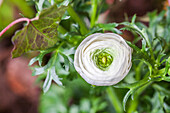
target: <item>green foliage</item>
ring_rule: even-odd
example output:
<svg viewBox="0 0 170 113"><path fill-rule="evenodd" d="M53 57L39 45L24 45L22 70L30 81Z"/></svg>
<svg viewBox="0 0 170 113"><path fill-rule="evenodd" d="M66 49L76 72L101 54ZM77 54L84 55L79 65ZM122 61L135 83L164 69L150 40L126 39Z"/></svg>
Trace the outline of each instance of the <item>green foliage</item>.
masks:
<svg viewBox="0 0 170 113"><path fill-rule="evenodd" d="M101 28L102 29L104 30L102 31L112 31L114 33L121 34L122 32L116 28L119 24L115 23L110 23L106 24L97 24L97 27Z"/></svg>
<svg viewBox="0 0 170 113"><path fill-rule="evenodd" d="M48 96L48 91L53 80L59 85L65 84L66 89L62 91L67 91L67 80L73 79L77 74L74 69L73 62L73 57L75 49L71 47L77 47L81 41L87 36L94 33L99 32L111 31L119 34L123 33L116 28L118 25L122 25L126 26L120 30L129 30L133 32L136 37L133 43L127 42L134 51L133 56L133 65L132 69L127 77L125 78L124 83L119 83L113 87L120 88L130 89L126 93L123 99L123 107L121 107L118 97L119 97L113 89L109 88L106 90L101 87L99 89L100 94L106 91L113 107L115 112L122 112L126 110L126 106L130 106L127 110L128 113L135 112L142 112L146 111L154 113L159 112L169 111L169 104L164 100L169 99L169 93L165 87L167 87L167 83L165 83L161 86L154 82L168 81L166 82L170 82L169 72L170 74L170 56L168 59L169 49L169 37L166 35L170 32L167 32L169 21L167 18L170 16L164 17L165 11L162 11L157 17L157 13L155 12L150 13L149 16L150 20L149 27L146 26L141 23L135 23L136 15L134 15L131 22L124 22L119 24L115 23L103 24L95 24L95 19L93 19L93 23L89 29L85 25L81 18L69 4L68 9L58 28L58 39L60 40L56 45L51 48L44 50L40 51L39 55L30 61L30 65L37 61L39 62L39 67L34 69L33 75L45 74L45 81L43 87L44 92L47 92ZM106 103L102 103L101 105L96 104L99 102L100 104L101 97L98 101L97 97L96 97L91 100L91 98L82 98L79 105L74 103L68 108L68 105L62 103L69 101L63 100L59 100L62 106L62 110L66 112L96 112L101 110L106 109ZM53 52L50 59L46 65L42 66L43 58L46 54ZM140 48L135 45L135 41L136 42L142 39L142 47ZM144 101L148 101L147 107L145 106L138 106L139 102L143 102ZM147 90L148 88L152 88L155 90L152 96ZM139 98L143 93L147 93L143 98ZM128 102L127 100L131 96L132 100ZM43 109L42 106L47 105L42 103L40 108ZM54 93L56 89L52 88L52 93ZM56 97L59 98L60 94L57 94ZM91 10L97 10L93 7ZM42 97L47 99L50 97ZM101 108L95 106L103 106ZM64 18L68 16L71 16L68 18ZM87 90L86 93L90 93ZM52 106L55 103L51 103ZM90 10L85 10L88 12ZM85 17L90 15L83 16ZM76 5L76 3L72 6ZM169 9L167 12L169 13ZM53 107L50 109L54 109ZM45 113L44 111L40 111Z"/></svg>
<svg viewBox="0 0 170 113"><path fill-rule="evenodd" d="M107 104L102 97L97 97L92 94L82 92L89 92L91 87L87 84L81 79L76 79L73 81L65 83L67 88L60 87L53 84L51 88L46 94L42 94L41 97L40 106L39 111L42 113L52 112L56 113L60 112L65 113L92 113L101 112L106 108ZM79 101L75 101L79 99L81 100ZM84 96L83 97L83 98L80 97ZM89 96L90 94L90 98ZM78 84L80 85L77 85Z"/></svg>
<svg viewBox="0 0 170 113"><path fill-rule="evenodd" d="M13 57L17 57L26 52L33 50L39 50L39 55L31 59L29 65L31 65L38 61L39 66L33 67L33 76L39 75L40 82L45 93L41 95L40 104L40 112L43 113L52 112L56 113L60 112L65 113L69 112L72 113L79 113L114 112L123 113L124 111L128 113L142 113L140 112L157 113L170 112L169 84L170 80L170 36L170 7L165 11L160 12L159 14L155 11L148 14L149 18L149 27L139 22L135 22L137 17L134 15L131 22L101 24L101 23L96 24L97 19L103 8L99 7L104 1L90 0L34 0L29 0L35 4L39 17L39 19L31 22L22 29L21 31L17 32L13 38L15 49L13 52ZM129 46L133 49L132 69L123 81L113 87L103 87L91 86L81 79L75 70L73 65L74 59L74 53L76 48L84 38L93 33L110 31L118 34L122 34L122 32L116 28L120 25L125 26L120 30L128 30L132 32L135 38L133 42L127 42ZM138 47L135 42L141 42L142 46ZM50 57L46 62L44 60L48 54ZM123 100L123 106L121 106L120 100ZM54 81L57 85L53 84ZM64 84L64 87L60 86ZM131 100L127 100L131 97Z"/></svg>
<svg viewBox="0 0 170 113"><path fill-rule="evenodd" d="M64 50L60 47L64 44L62 42L56 49L55 47L44 51L41 51L39 55L31 60L29 64L30 65L37 61L39 62L40 67L34 68L33 75L33 76L46 73L46 78L44 83L43 86L43 91L46 92L48 91L51 85L52 80L54 80L58 85L62 85L62 82L59 80L63 80L58 76L65 76L69 75L70 72L74 72L75 71L73 67L73 60L71 56L72 55L74 54L74 48L68 49L70 50L64 49ZM44 55L51 52L51 50L55 51L50 59L46 65L44 66L40 65L42 64L42 60L44 56Z"/></svg>
<svg viewBox="0 0 170 113"><path fill-rule="evenodd" d="M151 13L149 14L150 20L149 27L145 27L141 30L140 28L144 26L141 24L137 24L139 25L138 27L135 23L136 14L132 19L132 23L126 22L124 22L120 24L126 26L121 29L124 30L129 30L134 32L138 34L143 38L142 43L142 48L140 48L136 46L130 42L126 42L134 49L134 60L139 60L138 66L135 67L136 71L140 71L137 69L139 65L141 68L141 63L142 63L148 66L148 68L149 74L146 73L148 71L145 71L145 76L142 80L138 80L136 83L124 84L120 84L115 86L115 87L120 88L128 88L129 90L126 94L123 100L124 111L125 110L125 106L127 102L127 99L131 96L134 100L134 96L138 96L146 89L141 87L147 87L151 84L156 81L165 81L169 82L169 74L168 72L170 68L170 64L168 56L169 52L169 47L168 47L170 43L169 38L164 35L167 31L163 28L158 30L162 24L164 26L163 22L167 22L168 23L164 17L165 11L163 11L157 16L156 12ZM158 112L164 112L163 110L163 106L158 106L158 108L153 108L152 113ZM157 99L158 93L155 93L155 94L153 98ZM163 97L159 97L161 100L159 100L163 102L164 96ZM158 105L156 101L152 100L154 105L155 103ZM142 75L137 72L135 72L139 74L138 76L142 76ZM162 33L159 32L162 31Z"/></svg>

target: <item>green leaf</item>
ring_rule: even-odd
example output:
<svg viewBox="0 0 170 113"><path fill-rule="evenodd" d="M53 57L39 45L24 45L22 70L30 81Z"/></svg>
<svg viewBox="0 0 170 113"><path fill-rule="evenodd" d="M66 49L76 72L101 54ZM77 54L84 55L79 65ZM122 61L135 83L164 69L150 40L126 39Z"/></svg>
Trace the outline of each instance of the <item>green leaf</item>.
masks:
<svg viewBox="0 0 170 113"><path fill-rule="evenodd" d="M35 67L32 73L32 76L34 76L42 74L45 72L46 66L37 68Z"/></svg>
<svg viewBox="0 0 170 113"><path fill-rule="evenodd" d="M40 54L37 56L31 59L28 65L30 66L36 62L37 60L38 62L40 67L41 65L42 67L43 58L46 54L51 53L53 51L55 51L58 46L57 44L56 46L54 46L45 50L40 51Z"/></svg>
<svg viewBox="0 0 170 113"><path fill-rule="evenodd" d="M166 61L164 74L163 75L163 80L164 80L168 82L170 82L170 76L166 76L167 74L170 75L170 57L168 57Z"/></svg>
<svg viewBox="0 0 170 113"><path fill-rule="evenodd" d="M45 0L39 0L39 3L38 1L37 6L40 12L43 8L43 2L44 4Z"/></svg>
<svg viewBox="0 0 170 113"><path fill-rule="evenodd" d="M159 53L157 59L156 60L159 64L159 62L162 63L166 61L166 59L165 59L161 61L161 59L165 56L167 55L163 53Z"/></svg>
<svg viewBox="0 0 170 113"><path fill-rule="evenodd" d="M132 48L137 52L141 52L140 48L139 48L134 44L130 43L132 42L126 41L128 45Z"/></svg>
<svg viewBox="0 0 170 113"><path fill-rule="evenodd" d="M127 30L134 31L139 34L142 38L146 40L146 42L150 48L151 46L151 44L150 44L148 36L145 29L143 28L142 30L136 25L132 23L127 22L124 22L120 23L120 25L124 25L126 27L120 29L123 30Z"/></svg>
<svg viewBox="0 0 170 113"><path fill-rule="evenodd" d="M126 103L128 99L133 92L133 90L129 90L124 97L123 102L123 106L125 112L126 110Z"/></svg>
<svg viewBox="0 0 170 113"><path fill-rule="evenodd" d="M131 89L129 88L133 87L133 84L125 83L122 83L115 85L112 87L119 88L126 88Z"/></svg>
<svg viewBox="0 0 170 113"><path fill-rule="evenodd" d="M167 18L166 16L167 23L170 23L170 6L168 6L167 9Z"/></svg>
<svg viewBox="0 0 170 113"><path fill-rule="evenodd" d="M43 58L46 53L42 52L44 53L41 53L37 56L31 59L28 65L30 66L36 62L37 60L39 64L39 66L41 66Z"/></svg>
<svg viewBox="0 0 170 113"><path fill-rule="evenodd" d="M55 45L58 39L57 38L57 28L62 16L67 8L68 7L63 6L58 8L56 5L54 5L49 8L44 10L40 13L39 20L36 20L31 22L21 30L17 32L16 33L12 40L14 47L12 54L12 56L13 58L21 56L22 54L31 50L42 50L46 49Z"/></svg>
<svg viewBox="0 0 170 113"><path fill-rule="evenodd" d="M55 66L53 66L51 70L51 74L52 78L58 85L62 86L62 82L60 81L61 79L61 77L60 79L56 73L55 68Z"/></svg>
<svg viewBox="0 0 170 113"><path fill-rule="evenodd" d="M69 73L69 71L66 71L62 66L60 62L61 58L61 56L60 58L58 53L58 58L57 56L55 66L56 70L55 68L57 74L60 75L68 75Z"/></svg>
<svg viewBox="0 0 170 113"><path fill-rule="evenodd" d="M157 84L154 84L152 85L153 87L154 88L160 92L164 93L164 95L169 96L170 96L170 91L164 87L161 86Z"/></svg>
<svg viewBox="0 0 170 113"><path fill-rule="evenodd" d="M146 41L144 40L142 40L142 50L143 52L147 51L146 45Z"/></svg>
<svg viewBox="0 0 170 113"><path fill-rule="evenodd" d="M134 24L136 19L136 13L132 18L132 19L131 23Z"/></svg>
<svg viewBox="0 0 170 113"><path fill-rule="evenodd" d="M80 102L80 108L81 112L86 113L88 113L90 110L90 100L88 99L82 99Z"/></svg>
<svg viewBox="0 0 170 113"><path fill-rule="evenodd" d="M97 24L98 27L103 29L105 31L111 31L115 33L121 34L122 32L115 28L116 27L119 25L116 23L109 23L107 24Z"/></svg>
<svg viewBox="0 0 170 113"><path fill-rule="evenodd" d="M103 29L97 26L94 27L90 29L90 31L84 36L86 37L92 34L97 33L102 33L103 31Z"/></svg>
<svg viewBox="0 0 170 113"><path fill-rule="evenodd" d="M39 101L39 112L42 113L68 113L68 110L67 103L69 100L67 99L69 95L70 92L66 90L68 90L68 89L55 85L57 84L52 84L52 85L48 92L44 94L42 93L41 93ZM63 97L64 95L64 99Z"/></svg>
<svg viewBox="0 0 170 113"><path fill-rule="evenodd" d="M54 1L57 5L58 6L62 6L62 5L66 6L70 5L68 4L72 2L72 0L54 0Z"/></svg>
<svg viewBox="0 0 170 113"><path fill-rule="evenodd" d="M45 94L49 89L51 85L52 81L52 75L51 77L50 73L51 75L50 70L48 70L47 75L45 81L43 85L43 90Z"/></svg>

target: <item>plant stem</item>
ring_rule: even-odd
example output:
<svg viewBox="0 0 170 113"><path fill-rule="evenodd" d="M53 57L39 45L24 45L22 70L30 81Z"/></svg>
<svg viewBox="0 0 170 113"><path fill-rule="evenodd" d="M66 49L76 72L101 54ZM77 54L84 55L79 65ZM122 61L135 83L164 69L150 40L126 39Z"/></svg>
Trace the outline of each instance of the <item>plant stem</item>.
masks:
<svg viewBox="0 0 170 113"><path fill-rule="evenodd" d="M0 37L10 28L14 25L20 22L27 21L29 25L30 19L26 18L21 18L19 19L18 19L9 24L7 27L0 32Z"/></svg>
<svg viewBox="0 0 170 113"><path fill-rule="evenodd" d="M97 5L97 0L91 0L92 4L92 9L91 22L91 28L95 25L96 19Z"/></svg>
<svg viewBox="0 0 170 113"><path fill-rule="evenodd" d="M70 7L69 5L67 10L69 14L73 19L74 21L78 23L80 27L80 31L82 35L84 35L88 33L88 30L85 25L83 21L82 21L78 15L71 6Z"/></svg>
<svg viewBox="0 0 170 113"><path fill-rule="evenodd" d="M38 17L36 17L32 19L24 18L20 18L16 20L11 23L4 29L0 32L0 37L10 28L14 25L20 22L27 21L27 26L31 21L38 20Z"/></svg>
<svg viewBox="0 0 170 113"><path fill-rule="evenodd" d="M112 87L108 87L106 90L107 93L112 104L116 111L116 113L123 113L123 109L121 103L118 98L118 97L115 92L113 88Z"/></svg>
<svg viewBox="0 0 170 113"><path fill-rule="evenodd" d="M129 106L127 110L127 113L130 113L135 112L138 106L140 96L139 98L139 96L143 93L144 89L145 91L147 87L153 83L151 82L150 82L146 84L145 85L138 89L137 94L136 92L135 96L133 100L130 100Z"/></svg>

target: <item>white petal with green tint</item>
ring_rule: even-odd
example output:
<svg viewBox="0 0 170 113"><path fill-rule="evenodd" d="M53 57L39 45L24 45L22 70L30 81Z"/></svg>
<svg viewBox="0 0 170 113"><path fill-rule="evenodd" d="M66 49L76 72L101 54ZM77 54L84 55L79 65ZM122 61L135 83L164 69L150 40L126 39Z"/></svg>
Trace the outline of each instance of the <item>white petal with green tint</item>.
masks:
<svg viewBox="0 0 170 113"><path fill-rule="evenodd" d="M75 53L74 60L74 64L75 68L80 75L90 84L100 86L112 85L117 83L125 77L129 71L131 67L131 58L132 50L126 43L124 39L120 36L116 34L112 33L96 33L92 35L91 35L84 39L78 47Z"/></svg>

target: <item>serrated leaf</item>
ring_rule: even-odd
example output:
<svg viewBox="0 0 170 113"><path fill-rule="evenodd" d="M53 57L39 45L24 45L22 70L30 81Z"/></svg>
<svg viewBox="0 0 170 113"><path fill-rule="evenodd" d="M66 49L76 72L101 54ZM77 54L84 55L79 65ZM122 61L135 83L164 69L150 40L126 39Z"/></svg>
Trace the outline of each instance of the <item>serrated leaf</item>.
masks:
<svg viewBox="0 0 170 113"><path fill-rule="evenodd" d="M70 73L64 69L60 63L60 58L62 58L58 56L56 59L55 68L56 66L56 71L58 75L68 75Z"/></svg>
<svg viewBox="0 0 170 113"><path fill-rule="evenodd" d="M53 66L51 70L51 74L52 78L57 84L61 86L62 84L63 83L59 80L61 80L58 76L55 71L55 66Z"/></svg>
<svg viewBox="0 0 170 113"><path fill-rule="evenodd" d="M64 60L64 66L66 71L69 71L70 63L71 62L68 57L69 56L64 55L66 54L61 53L59 54Z"/></svg>
<svg viewBox="0 0 170 113"><path fill-rule="evenodd" d="M65 49L61 48L60 51L61 52L67 56L72 55L75 53L75 47L73 47L69 49Z"/></svg>
<svg viewBox="0 0 170 113"><path fill-rule="evenodd" d="M36 68L34 68L34 70L32 74L32 76L39 75L45 72L46 66L42 67Z"/></svg>
<svg viewBox="0 0 170 113"><path fill-rule="evenodd" d="M127 30L134 31L140 35L141 37L145 39L147 44L148 44L149 47L151 47L148 36L145 29L143 27L142 31L139 27L132 23L127 22L123 22L119 24L122 25L127 26L120 30Z"/></svg>
<svg viewBox="0 0 170 113"><path fill-rule="evenodd" d="M31 59L28 65L30 66L37 61L38 61L40 67L41 65L43 61L42 61L45 54L49 53L47 52L43 52L41 53L37 56Z"/></svg>
<svg viewBox="0 0 170 113"><path fill-rule="evenodd" d="M24 53L33 50L42 50L46 49L55 45L57 41L57 28L62 16L67 8L68 7L62 6L58 8L56 5L54 5L49 8L44 10L40 13L39 20L36 20L31 22L21 30L17 32L16 33L12 40L14 47L12 54L12 56L13 58L21 56Z"/></svg>

